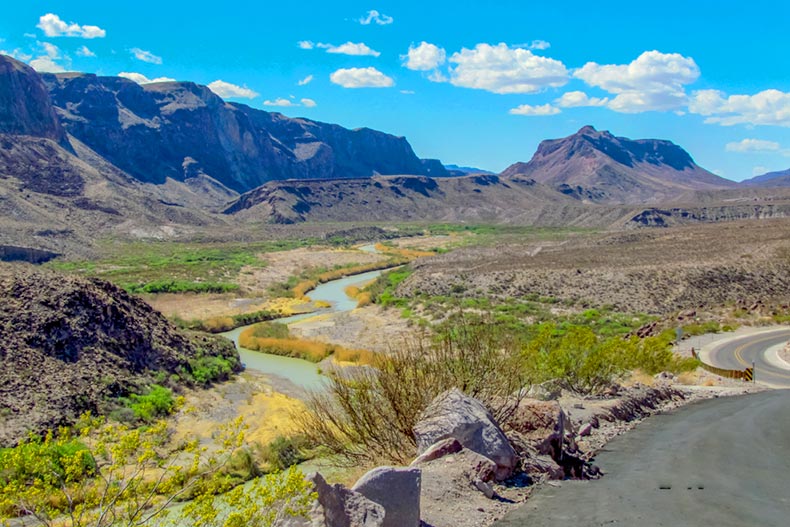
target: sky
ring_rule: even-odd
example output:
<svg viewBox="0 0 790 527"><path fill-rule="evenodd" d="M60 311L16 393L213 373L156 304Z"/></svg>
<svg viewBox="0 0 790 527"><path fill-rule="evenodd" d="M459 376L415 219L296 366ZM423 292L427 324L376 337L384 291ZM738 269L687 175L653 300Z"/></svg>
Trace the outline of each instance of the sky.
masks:
<svg viewBox="0 0 790 527"><path fill-rule="evenodd" d="M701 166L734 181L790 167L790 1L695 0L651 2L531 1L354 1L338 0L283 2L238 0L226 3L175 0L163 1L26 0L5 6L0 21L0 52L27 62L40 72L75 71L124 76L141 83L174 79L203 83L225 99L262 109L356 128L369 127L408 138L418 156L498 171L517 161L529 161L541 140L567 136L588 124L622 137L668 139L686 148Z"/></svg>

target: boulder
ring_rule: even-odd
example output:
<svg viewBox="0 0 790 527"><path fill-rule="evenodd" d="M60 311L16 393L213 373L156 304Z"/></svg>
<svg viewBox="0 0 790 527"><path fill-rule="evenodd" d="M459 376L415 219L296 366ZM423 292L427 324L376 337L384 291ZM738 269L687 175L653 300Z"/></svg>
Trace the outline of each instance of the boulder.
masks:
<svg viewBox="0 0 790 527"><path fill-rule="evenodd" d="M456 438L448 438L439 441L426 449L419 457L412 461L411 466L414 466L441 458L447 455L454 454L459 452L464 448Z"/></svg>
<svg viewBox="0 0 790 527"><path fill-rule="evenodd" d="M553 434L559 427L559 423L564 419L566 424L571 423L558 401L545 401L534 399L522 399L508 422L508 429L516 432L526 439L532 441L540 441Z"/></svg>
<svg viewBox="0 0 790 527"><path fill-rule="evenodd" d="M438 441L449 438L455 438L464 447L493 461L497 467L495 479L501 481L510 477L516 465L517 459L516 453L505 435L491 415L479 401L466 395L457 389L452 389L437 396L423 412L419 421L413 428L419 453L423 454Z"/></svg>
<svg viewBox="0 0 790 527"><path fill-rule="evenodd" d="M534 479L539 480L545 479L554 480L560 480L564 478L564 469L558 464L548 455L537 455L522 459L522 469Z"/></svg>
<svg viewBox="0 0 790 527"><path fill-rule="evenodd" d="M313 490L318 496L309 514L309 519L289 519L277 525L285 527L384 527L385 510L383 506L367 498L361 494L348 489L339 484L331 485L317 472L306 477L314 484Z"/></svg>
<svg viewBox="0 0 790 527"><path fill-rule="evenodd" d="M358 480L351 490L358 493L382 506L385 512L383 527L419 527L420 519L421 469L412 467L404 468L383 466L375 468L364 475Z"/></svg>

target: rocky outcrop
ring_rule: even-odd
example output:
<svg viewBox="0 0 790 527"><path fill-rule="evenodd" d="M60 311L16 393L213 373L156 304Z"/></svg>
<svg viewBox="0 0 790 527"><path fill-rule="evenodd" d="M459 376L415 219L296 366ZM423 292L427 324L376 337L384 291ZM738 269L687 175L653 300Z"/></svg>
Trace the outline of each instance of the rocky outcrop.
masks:
<svg viewBox="0 0 790 527"><path fill-rule="evenodd" d="M445 175L441 164L420 161L406 139L366 128L351 130L335 125L290 118L278 113L270 113L241 104L227 103L204 86L188 82L170 82L141 85L124 78L71 74L48 74L43 77L65 128L74 136L121 169L141 181L162 184L168 178L179 181L198 175L205 175L238 192L246 192L268 181L295 178L360 178L380 174L419 174Z"/></svg>
<svg viewBox="0 0 790 527"><path fill-rule="evenodd" d="M530 161L515 163L502 172L503 177L520 176L534 178L537 182L549 185L569 196L584 201L619 203L655 202L677 198L690 191L733 188L737 186L735 182L719 177L698 166L686 151L669 141L651 139L633 140L615 136L607 131L598 131L591 126L586 126L567 138L543 141Z"/></svg>
<svg viewBox="0 0 790 527"><path fill-rule="evenodd" d="M495 480L500 481L508 478L512 474L517 462L516 454L502 430L491 415L480 402L466 395L458 389L453 389L438 395L423 412L414 428L414 432L419 454L423 453L438 441L449 438L455 438L464 447L493 461L496 465Z"/></svg>
<svg viewBox="0 0 790 527"><path fill-rule="evenodd" d="M113 398L139 392L159 375L177 374L191 370L191 361L203 355L218 355L226 358L238 371L241 367L236 349L226 340L207 337L191 338L183 334L147 304L105 281L67 276L18 264L2 264L0 268L0 413L3 417L3 425L0 429L0 445L9 445L27 433L69 424L83 412L104 413Z"/></svg>
<svg viewBox="0 0 790 527"><path fill-rule="evenodd" d="M37 72L25 64L4 55L0 55L0 134L28 135L52 140L60 144L66 144L66 135L52 106L49 95L43 85Z"/></svg>

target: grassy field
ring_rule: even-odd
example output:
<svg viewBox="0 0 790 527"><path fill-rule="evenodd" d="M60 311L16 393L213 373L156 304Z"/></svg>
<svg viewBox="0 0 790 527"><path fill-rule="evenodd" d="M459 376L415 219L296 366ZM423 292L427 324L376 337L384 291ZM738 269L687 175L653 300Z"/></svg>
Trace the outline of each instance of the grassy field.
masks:
<svg viewBox="0 0 790 527"><path fill-rule="evenodd" d="M265 267L266 261L258 255L270 252L287 250L310 245L312 240L279 240L248 243L234 242L189 243L169 242L103 242L102 255L98 260L84 261L53 261L46 265L59 270L95 276L111 281L133 293L163 293L202 292L219 293L239 290L237 280L242 267Z"/></svg>

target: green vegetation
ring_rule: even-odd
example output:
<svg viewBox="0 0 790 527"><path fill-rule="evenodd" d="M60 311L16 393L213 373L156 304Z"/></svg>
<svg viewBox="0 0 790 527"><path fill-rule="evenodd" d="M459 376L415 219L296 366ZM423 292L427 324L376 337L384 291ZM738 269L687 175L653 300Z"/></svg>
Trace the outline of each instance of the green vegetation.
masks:
<svg viewBox="0 0 790 527"><path fill-rule="evenodd" d="M406 463L416 453L412 429L420 414L435 396L448 389L455 387L482 401L500 422L506 424L513 411L530 386L549 382L579 394L597 394L635 369L651 375L665 370L678 373L696 368L697 362L691 359L682 359L672 353L669 339L658 337L644 339L597 335L592 327L568 324L560 325L546 323L527 327L502 325L496 322L495 313L483 317L459 313L437 328L437 333L406 344L385 356L377 356L372 364L378 369L357 369L331 376L328 391L312 394L307 404L309 410L301 419L301 429L311 443L323 445L342 462ZM590 320L598 317L593 313L586 313Z"/></svg>
<svg viewBox="0 0 790 527"><path fill-rule="evenodd" d="M300 435L288 437L279 436L263 448L262 458L268 465L270 469L274 471L287 469L311 458L305 453L306 441L304 437Z"/></svg>
<svg viewBox="0 0 790 527"><path fill-rule="evenodd" d="M407 303L407 299L397 298L395 295L395 291L398 285L412 274L413 270L407 266L399 268L383 273L375 282L368 286L365 290L371 294L371 298L373 302L386 307L387 306L406 307Z"/></svg>
<svg viewBox="0 0 790 527"><path fill-rule="evenodd" d="M261 310L260 311L224 316L213 317L203 320L195 319L187 321L177 317L172 318L172 322L182 329L196 330L211 333L220 333L232 330L238 327L276 319L285 315L277 311Z"/></svg>
<svg viewBox="0 0 790 527"><path fill-rule="evenodd" d="M135 293L163 293L206 292L219 293L237 291L238 285L234 282L243 266L263 267L266 263L258 255L263 253L290 249L310 245L314 240L283 240L246 243L231 242L219 243L147 242L123 243L107 241L102 244L102 258L90 261L63 261L55 260L46 264L59 270L101 277Z"/></svg>
<svg viewBox="0 0 790 527"><path fill-rule="evenodd" d="M158 385L154 384L143 394L132 394L127 398L122 398L121 403L130 411L134 421L145 423L151 423L160 418L170 415L175 409L177 405L177 401L171 389ZM125 420L128 414L125 412L117 412L112 416L121 420Z"/></svg>
<svg viewBox="0 0 790 527"><path fill-rule="evenodd" d="M305 517L315 496L301 473L294 468L253 480L249 485L239 486L233 474L239 471L249 475L250 456L244 454L243 443L245 427L240 418L221 429L209 454L196 440L171 446L166 424L162 421L137 429L105 422L86 415L75 428L49 432L44 437L32 436L13 448L0 451L0 522L24 516L43 526L92 527L130 526L153 524L170 525L271 527L279 517ZM169 510L170 504L188 497L192 500L181 508Z"/></svg>

